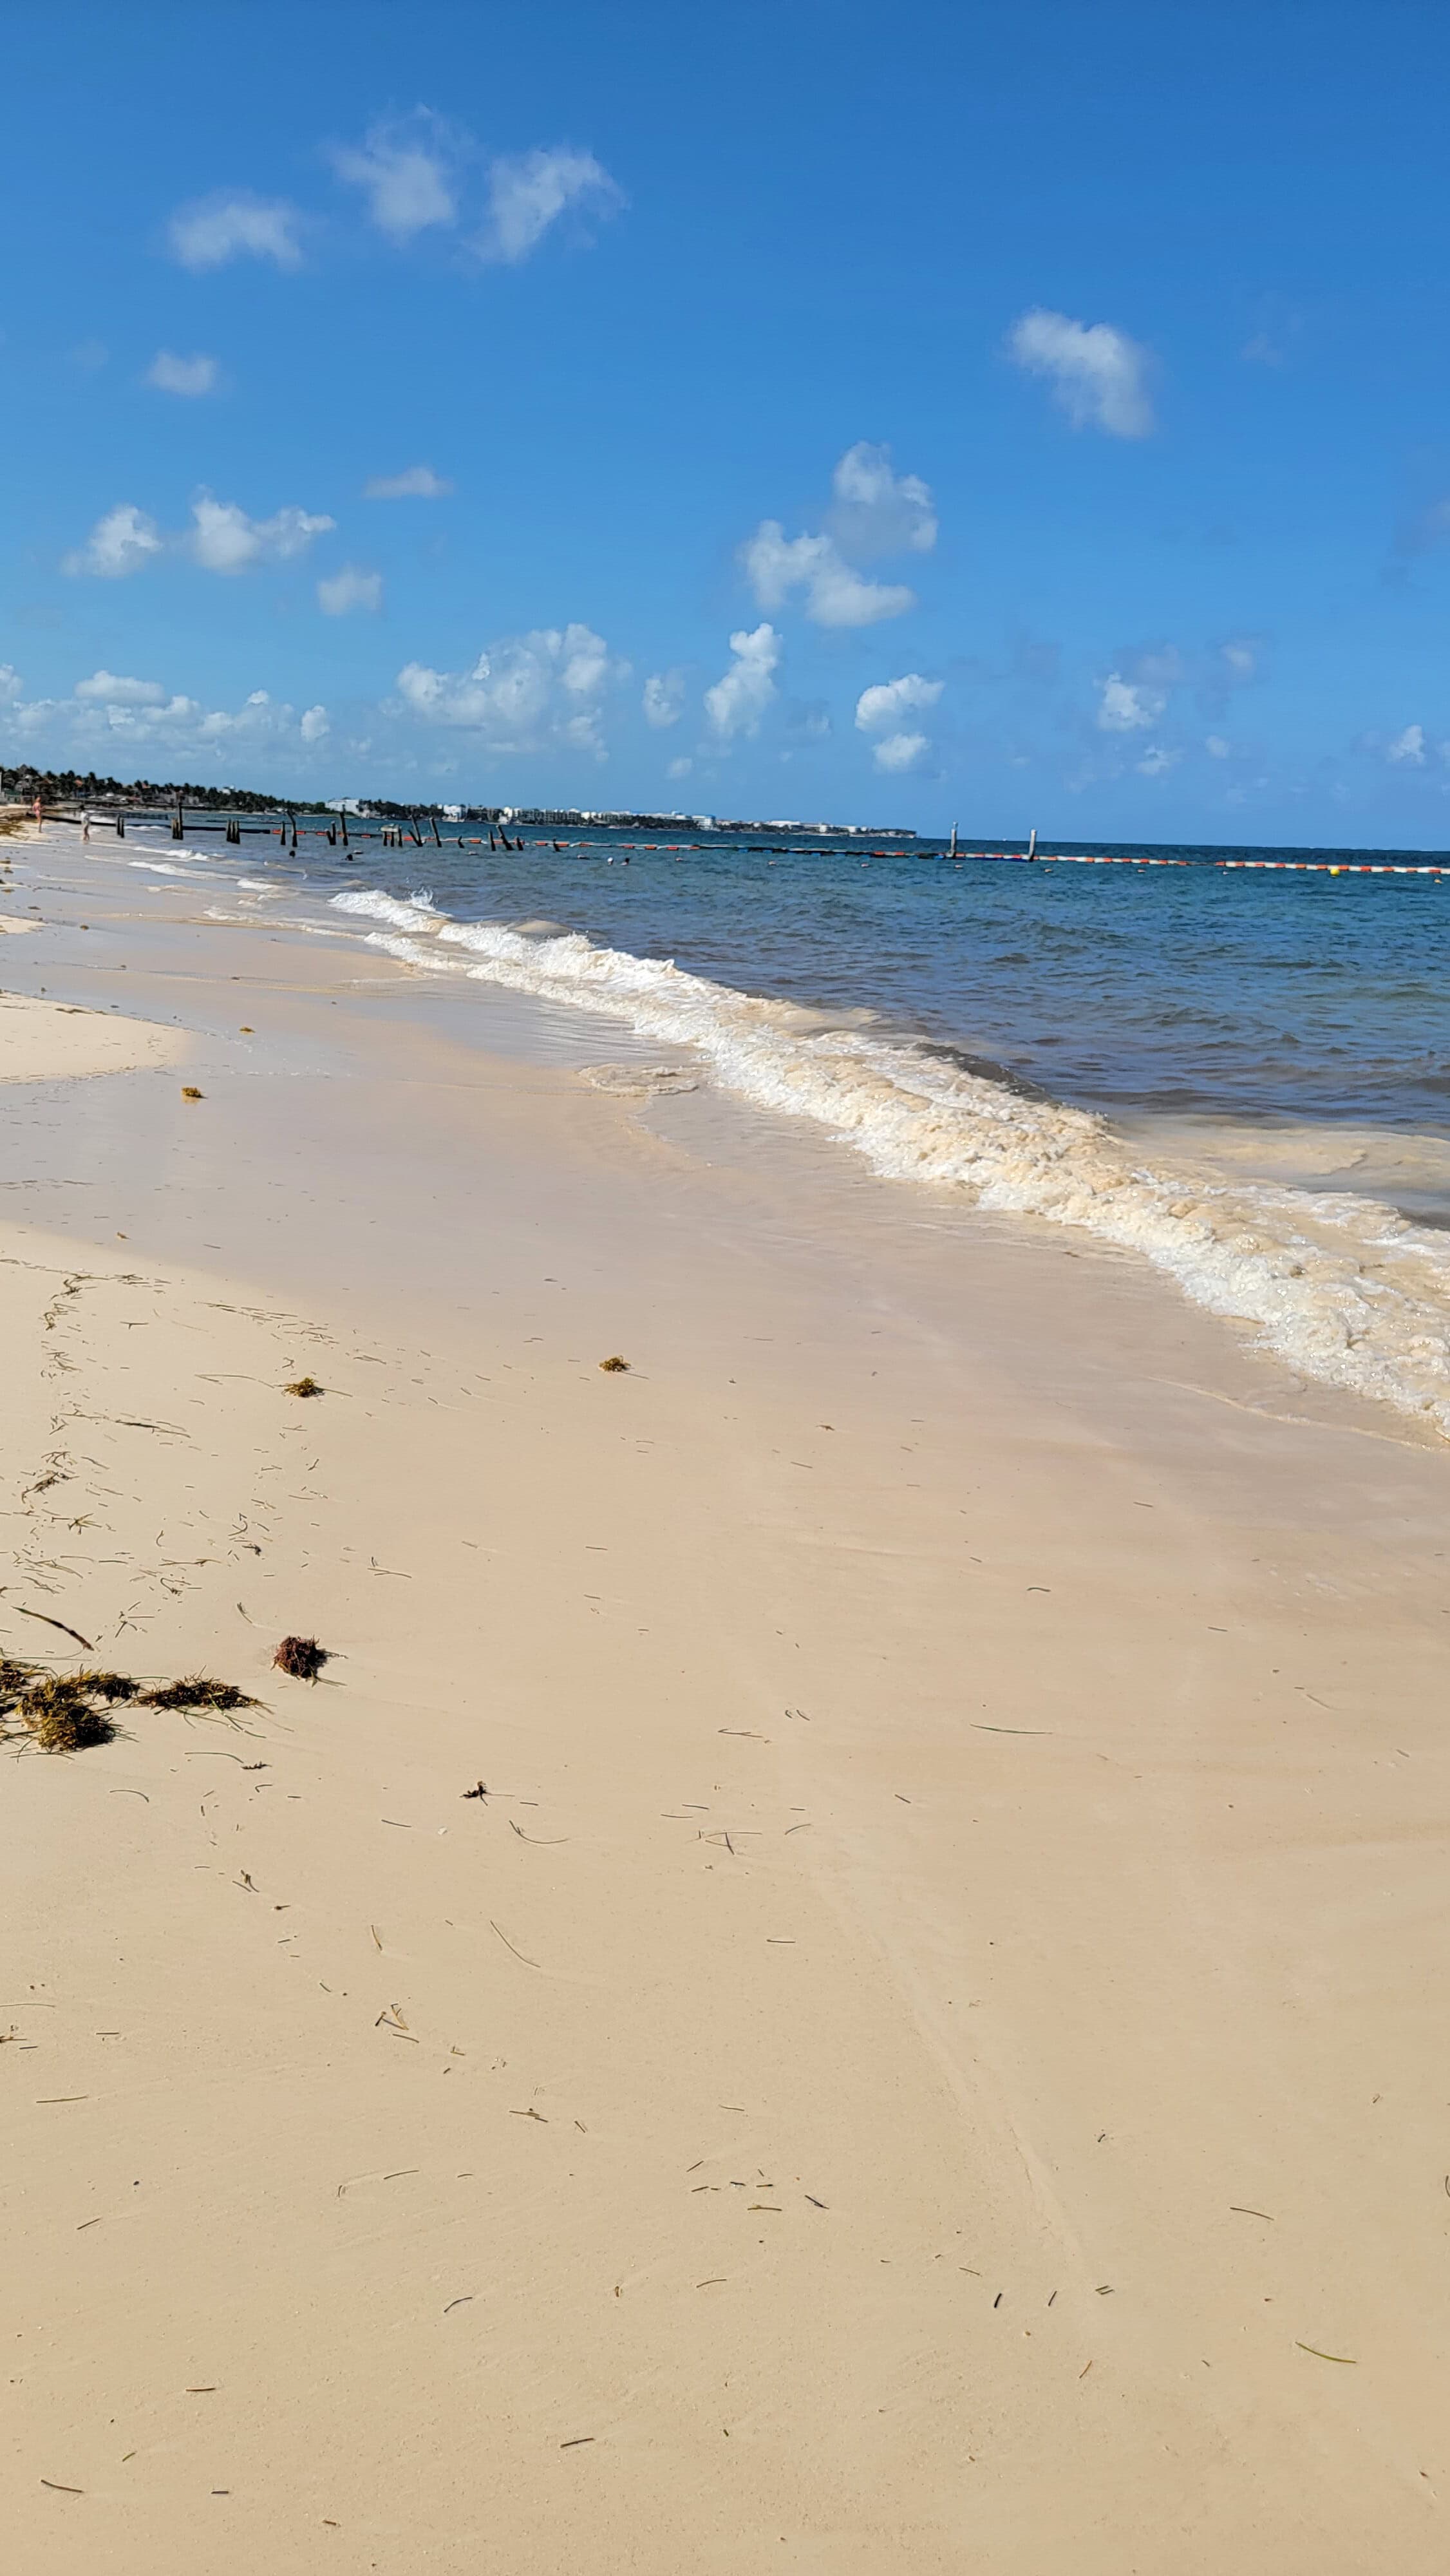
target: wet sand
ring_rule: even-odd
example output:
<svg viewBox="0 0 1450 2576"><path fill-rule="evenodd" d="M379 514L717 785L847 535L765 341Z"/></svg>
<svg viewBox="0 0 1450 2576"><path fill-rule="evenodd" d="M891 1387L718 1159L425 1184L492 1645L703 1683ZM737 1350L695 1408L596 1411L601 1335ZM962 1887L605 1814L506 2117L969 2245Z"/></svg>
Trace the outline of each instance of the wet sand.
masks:
<svg viewBox="0 0 1450 2576"><path fill-rule="evenodd" d="M81 1662L50 1619L147 1679L203 1667L257 1695L238 1723L137 1709L112 1746L59 1760L8 1740L0 1932L10 2525L26 2570L645 2570L1298 2571L1439 2570L1445 2460L1445 1642L1450 1460L1384 1411L1303 1384L1126 1256L878 1181L825 1144L718 1100L600 1091L580 1071L632 1055L616 1029L402 973L354 941L206 922L189 887L154 894L50 831L13 854L6 979L44 1007L0 1010L0 1304L8 1366L0 1647ZM315 1689L271 1671L275 1642L300 1629L333 1650Z"/></svg>

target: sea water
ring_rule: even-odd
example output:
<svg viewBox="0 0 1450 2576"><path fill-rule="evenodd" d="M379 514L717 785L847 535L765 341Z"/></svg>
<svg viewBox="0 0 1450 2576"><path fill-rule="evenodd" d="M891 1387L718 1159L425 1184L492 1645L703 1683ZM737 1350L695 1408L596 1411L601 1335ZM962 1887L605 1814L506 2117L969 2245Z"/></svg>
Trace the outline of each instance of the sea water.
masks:
<svg viewBox="0 0 1450 2576"><path fill-rule="evenodd" d="M1271 1348L1306 1375L1376 1396L1450 1433L1450 877L1349 872L1398 854L1156 849L1131 854L1159 864L1084 866L960 860L925 845L803 847L793 834L659 846L522 829L523 849L491 852L467 823L425 847L332 849L316 839L298 860L264 838L247 844L242 873L229 853L168 849L163 862L232 886L239 908L302 906L424 970L482 978L617 1018L662 1055L765 1109L811 1122L883 1175L1093 1233L1150 1261L1196 1301L1254 1324ZM1319 860L1318 870L1222 865L1222 860Z"/></svg>

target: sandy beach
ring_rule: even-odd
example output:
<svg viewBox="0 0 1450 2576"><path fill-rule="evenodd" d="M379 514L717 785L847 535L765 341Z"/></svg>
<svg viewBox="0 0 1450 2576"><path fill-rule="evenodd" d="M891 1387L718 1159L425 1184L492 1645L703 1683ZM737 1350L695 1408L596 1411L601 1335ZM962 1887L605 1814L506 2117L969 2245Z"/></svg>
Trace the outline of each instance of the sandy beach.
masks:
<svg viewBox="0 0 1450 2576"><path fill-rule="evenodd" d="M0 1295L7 1388L0 1652L160 1681L201 1669L256 1700L234 1715L122 1707L114 1743L62 1758L6 1735L0 1911L7 2521L22 2576L578 2571L576 2576L876 2575L1437 2575L1445 2563L1448 2132L1443 2063L1450 1760L1444 1740L1450 1455L1392 1411L1310 1384L1109 1245L880 1180L827 1140L698 1088L655 1097L618 1026L415 972L338 933L208 919L201 900L50 827L1 846L0 1132ZM272 1668L289 1632L329 1650L315 1686Z"/></svg>

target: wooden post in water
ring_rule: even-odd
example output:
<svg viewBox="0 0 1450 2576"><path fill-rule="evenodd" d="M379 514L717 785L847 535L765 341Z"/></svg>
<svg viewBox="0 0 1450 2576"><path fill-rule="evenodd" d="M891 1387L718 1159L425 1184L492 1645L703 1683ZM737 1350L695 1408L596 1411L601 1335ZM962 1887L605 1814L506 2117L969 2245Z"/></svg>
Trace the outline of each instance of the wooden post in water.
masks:
<svg viewBox="0 0 1450 2576"><path fill-rule="evenodd" d="M175 815L172 823L171 836L173 840L178 841L184 837L184 822L182 802L178 796Z"/></svg>
<svg viewBox="0 0 1450 2576"><path fill-rule="evenodd" d="M437 822L436 816L430 816L436 845L441 849L442 845Z"/></svg>

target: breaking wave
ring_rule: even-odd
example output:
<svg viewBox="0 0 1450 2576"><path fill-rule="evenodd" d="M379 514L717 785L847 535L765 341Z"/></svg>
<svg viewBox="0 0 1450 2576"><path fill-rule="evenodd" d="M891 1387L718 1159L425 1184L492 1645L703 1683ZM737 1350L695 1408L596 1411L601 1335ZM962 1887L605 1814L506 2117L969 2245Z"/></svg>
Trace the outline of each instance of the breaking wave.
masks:
<svg viewBox="0 0 1450 2576"><path fill-rule="evenodd" d="M720 1086L768 1110L807 1119L854 1147L882 1177L955 1187L980 1207L1073 1226L1150 1261L1205 1309L1256 1325L1264 1344L1306 1377L1385 1402L1450 1436L1450 1239L1369 1198L1263 1183L1225 1182L1186 1163L1140 1159L1103 1118L988 1078L938 1048L880 1036L803 1007L733 990L673 965L593 943L582 935L451 920L423 893L408 901L361 889L333 897L333 909L379 923L369 942L417 966L449 966L526 993L608 1014L652 1041L692 1048Z"/></svg>

